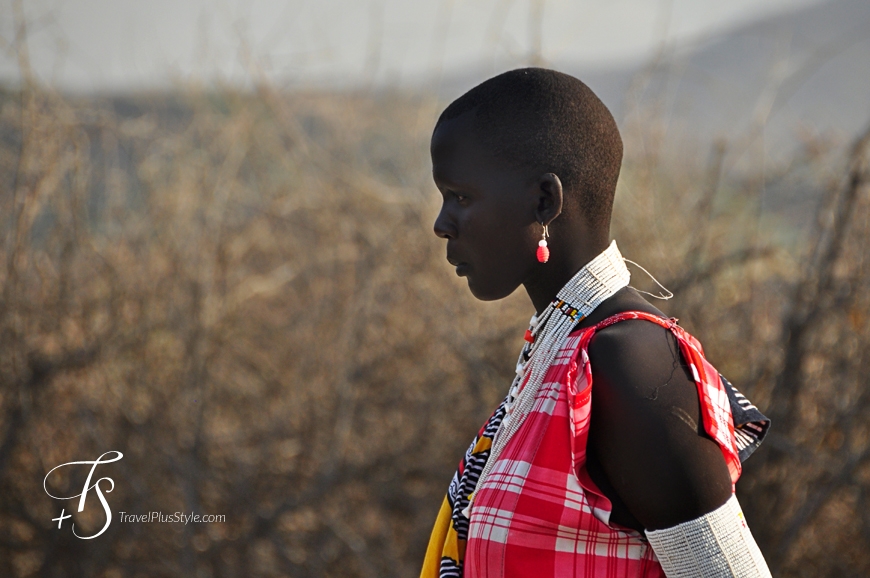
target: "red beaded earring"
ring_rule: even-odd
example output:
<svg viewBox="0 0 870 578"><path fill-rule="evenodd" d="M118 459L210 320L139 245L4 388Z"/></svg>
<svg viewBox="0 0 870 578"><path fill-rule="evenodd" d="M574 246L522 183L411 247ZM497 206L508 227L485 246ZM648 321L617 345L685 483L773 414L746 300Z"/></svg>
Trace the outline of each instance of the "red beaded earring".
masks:
<svg viewBox="0 0 870 578"><path fill-rule="evenodd" d="M537 251L536 253L537 259L540 263L545 263L548 261L550 253L547 244L548 230L547 225L542 223L543 228L542 239L539 241Z"/></svg>

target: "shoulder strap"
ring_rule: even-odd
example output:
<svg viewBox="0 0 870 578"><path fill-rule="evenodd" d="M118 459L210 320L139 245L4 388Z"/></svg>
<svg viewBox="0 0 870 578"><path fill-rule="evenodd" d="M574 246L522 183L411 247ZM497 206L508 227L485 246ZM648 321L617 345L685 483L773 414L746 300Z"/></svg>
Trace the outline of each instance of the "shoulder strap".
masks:
<svg viewBox="0 0 870 578"><path fill-rule="evenodd" d="M628 311L613 315L590 327L580 330L580 348L585 351L596 331L625 320L640 319L652 322L669 329L674 333L680 343L683 356L693 369L697 382L701 376L696 368L700 366L707 370L709 382L716 382L714 375L718 374L718 380L721 384L721 388L727 395L731 411L735 437L740 462L745 461L760 445L766 436L770 426L770 420L723 376L706 361L700 342L678 325L676 318L667 318L641 311Z"/></svg>
<svg viewBox="0 0 870 578"><path fill-rule="evenodd" d="M636 319L650 321L670 330L679 329L685 336L689 336L677 324L677 318L667 318L652 314L647 312L634 310L618 313L603 320L593 326L582 329L580 347L586 349L591 339L598 330L608 327L622 321ZM699 348L700 344L696 343Z"/></svg>
<svg viewBox="0 0 870 578"><path fill-rule="evenodd" d="M580 340L579 346L585 353L593 336L599 330L624 320L641 319L655 323L671 331L676 338L684 361L691 371L696 384L701 404L701 413L705 431L719 445L727 464L731 475L732 483L736 483L742 469L736 441L730 401L719 373L705 358L701 344L681 327L677 323L676 319L662 317L642 311L627 311L612 316L591 327L583 329Z"/></svg>

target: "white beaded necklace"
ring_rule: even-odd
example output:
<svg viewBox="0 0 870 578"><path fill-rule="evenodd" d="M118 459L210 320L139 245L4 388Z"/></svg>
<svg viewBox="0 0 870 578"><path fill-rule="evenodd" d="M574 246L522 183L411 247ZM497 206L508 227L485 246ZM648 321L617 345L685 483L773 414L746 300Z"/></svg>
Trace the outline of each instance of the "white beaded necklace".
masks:
<svg viewBox="0 0 870 578"><path fill-rule="evenodd" d="M588 315L602 302L627 285L630 279L630 274L614 240L608 248L587 264L559 291L555 300L538 316L532 315L526 343L518 359L516 374L505 405L506 413L495 435L489 457L477 481L476 488L480 488L492 469L498 457L511 438L516 433L531 411L546 372L551 365L567 337L577 323ZM471 504L462 512L469 517Z"/></svg>

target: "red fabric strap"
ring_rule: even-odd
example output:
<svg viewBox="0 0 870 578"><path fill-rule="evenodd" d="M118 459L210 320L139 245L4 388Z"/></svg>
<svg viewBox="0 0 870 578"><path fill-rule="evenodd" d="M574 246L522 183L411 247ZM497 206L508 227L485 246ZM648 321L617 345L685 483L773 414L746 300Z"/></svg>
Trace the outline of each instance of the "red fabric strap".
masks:
<svg viewBox="0 0 870 578"><path fill-rule="evenodd" d="M702 418L705 430L710 437L718 443L728 466L733 485L741 475L742 467L738 454L730 405L724 385L721 380L719 373L706 359L700 342L678 325L676 318L666 318L642 311L629 311L616 314L605 319L593 326L581 329L576 332L581 334L580 348L587 352L591 340L597 331L626 320L643 320L655 323L671 331L676 338L685 363L692 372L701 402Z"/></svg>

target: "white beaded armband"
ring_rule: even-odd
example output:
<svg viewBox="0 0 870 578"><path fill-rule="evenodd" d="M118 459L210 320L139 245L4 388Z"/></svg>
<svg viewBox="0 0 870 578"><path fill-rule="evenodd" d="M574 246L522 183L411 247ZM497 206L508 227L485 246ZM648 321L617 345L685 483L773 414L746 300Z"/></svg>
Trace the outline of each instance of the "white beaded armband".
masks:
<svg viewBox="0 0 870 578"><path fill-rule="evenodd" d="M705 515L670 528L645 532L648 539L668 578L770 578L771 574L761 552L751 534L744 517L736 496L732 495L724 505Z"/></svg>

